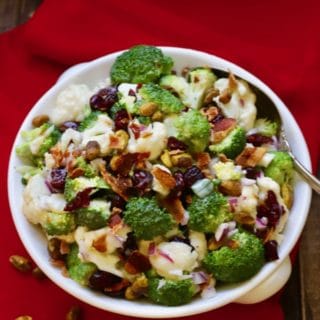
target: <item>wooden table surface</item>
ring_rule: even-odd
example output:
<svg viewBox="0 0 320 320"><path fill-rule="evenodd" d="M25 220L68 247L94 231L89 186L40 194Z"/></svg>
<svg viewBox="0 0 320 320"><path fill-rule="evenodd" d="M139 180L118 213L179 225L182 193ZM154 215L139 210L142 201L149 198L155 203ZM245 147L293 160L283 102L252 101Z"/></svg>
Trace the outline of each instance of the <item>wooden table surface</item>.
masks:
<svg viewBox="0 0 320 320"><path fill-rule="evenodd" d="M299 256L295 263L292 274L285 288L281 301L285 314L285 320L320 320L320 223L318 214L320 210L320 196L313 193L312 203L308 219L302 235L300 247ZM0 33L10 29L19 24L27 21L42 0L0 0ZM317 176L320 177L320 169Z"/></svg>

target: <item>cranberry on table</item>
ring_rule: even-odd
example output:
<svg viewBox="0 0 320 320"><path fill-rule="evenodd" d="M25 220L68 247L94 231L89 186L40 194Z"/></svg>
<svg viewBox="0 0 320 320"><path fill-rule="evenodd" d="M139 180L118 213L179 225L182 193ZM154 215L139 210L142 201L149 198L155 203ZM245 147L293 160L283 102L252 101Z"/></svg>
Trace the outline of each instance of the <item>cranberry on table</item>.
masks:
<svg viewBox="0 0 320 320"><path fill-rule="evenodd" d="M204 174L201 171L197 166L191 166L185 171L184 176L184 182L186 187L191 187L195 182L204 178L205 178Z"/></svg>
<svg viewBox="0 0 320 320"><path fill-rule="evenodd" d="M92 109L102 111L108 111L118 100L117 92L117 88L111 86L106 88L101 89L95 94L90 98L90 105Z"/></svg>

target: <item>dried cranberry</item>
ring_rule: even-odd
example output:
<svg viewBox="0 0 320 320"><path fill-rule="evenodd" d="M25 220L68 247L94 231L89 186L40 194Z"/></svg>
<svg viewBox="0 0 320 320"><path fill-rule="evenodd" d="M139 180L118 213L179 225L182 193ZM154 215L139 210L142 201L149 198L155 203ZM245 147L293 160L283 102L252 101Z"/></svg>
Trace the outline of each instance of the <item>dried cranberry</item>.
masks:
<svg viewBox="0 0 320 320"><path fill-rule="evenodd" d="M127 130L128 125L129 121L129 115L127 111L128 110L122 109L118 111L117 111L114 117L115 129L116 130Z"/></svg>
<svg viewBox="0 0 320 320"><path fill-rule="evenodd" d="M63 132L70 128L70 129L77 130L78 130L78 128L79 124L76 122L71 121L67 121L65 122L61 125L60 125L59 129L62 133Z"/></svg>
<svg viewBox="0 0 320 320"><path fill-rule="evenodd" d="M125 255L125 256L129 256L132 252L138 249L135 236L134 236L133 232L131 232L127 234L127 238L125 242L124 243L123 247L123 251Z"/></svg>
<svg viewBox="0 0 320 320"><path fill-rule="evenodd" d="M167 146L169 150L185 150L187 149L187 145L183 142L177 139L176 138L171 136L171 137L168 138Z"/></svg>
<svg viewBox="0 0 320 320"><path fill-rule="evenodd" d="M120 277L104 271L98 270L91 275L89 279L89 284L91 288L100 291L104 292L106 288L109 288L118 283L122 280Z"/></svg>
<svg viewBox="0 0 320 320"><path fill-rule="evenodd" d="M258 133L254 134L248 135L246 139L248 143L250 143L257 147L262 145L263 144L269 144L273 142L272 138L270 137L265 136Z"/></svg>
<svg viewBox="0 0 320 320"><path fill-rule="evenodd" d="M260 218L265 216L268 220L268 227L275 227L278 223L281 216L283 212L283 209L279 204L276 197L275 193L271 190L267 191L267 196L264 204L258 206L257 209L257 216Z"/></svg>
<svg viewBox="0 0 320 320"><path fill-rule="evenodd" d="M114 104L118 101L117 92L117 88L115 87L109 86L111 87L104 88L100 90L90 98L90 105L92 109L101 111L105 111L109 110L112 106Z"/></svg>
<svg viewBox="0 0 320 320"><path fill-rule="evenodd" d="M64 210L67 211L72 211L76 210L80 208L88 207L90 203L90 194L92 190L92 188L89 188L77 193L76 197L65 206Z"/></svg>
<svg viewBox="0 0 320 320"><path fill-rule="evenodd" d="M264 245L265 251L265 257L266 261L273 261L279 259L278 252L278 243L274 240L269 240L271 241L267 241Z"/></svg>
<svg viewBox="0 0 320 320"><path fill-rule="evenodd" d="M170 195L170 197L180 197L181 194L185 188L184 176L182 172L180 171L176 171L173 175L176 181L176 183L175 187L171 190Z"/></svg>
<svg viewBox="0 0 320 320"><path fill-rule="evenodd" d="M127 272L131 274L135 274L147 271L151 268L151 265L149 260L147 256L144 255L137 250L134 250L129 256L124 266L124 268Z"/></svg>
<svg viewBox="0 0 320 320"><path fill-rule="evenodd" d="M191 166L185 171L184 176L184 182L186 187L191 187L195 182L204 178L204 174L201 171L197 166Z"/></svg>
<svg viewBox="0 0 320 320"><path fill-rule="evenodd" d="M247 177L245 178L252 179L256 179L261 176L261 171L256 168L251 167L247 167L246 169L245 167L246 172L245 176Z"/></svg>
<svg viewBox="0 0 320 320"><path fill-rule="evenodd" d="M147 171L143 170L135 170L132 178L133 186L134 189L136 189L139 195L142 195L150 191L152 189L151 188L153 177L151 173Z"/></svg>
<svg viewBox="0 0 320 320"><path fill-rule="evenodd" d="M57 168L51 170L50 175L51 179L49 183L50 183L52 189L56 192L63 192L64 190L65 182L67 174L67 170L64 168Z"/></svg>
<svg viewBox="0 0 320 320"><path fill-rule="evenodd" d="M113 194L115 195L112 195L111 202L111 209L115 207L120 209L124 209L125 208L126 202L122 197L117 194Z"/></svg>

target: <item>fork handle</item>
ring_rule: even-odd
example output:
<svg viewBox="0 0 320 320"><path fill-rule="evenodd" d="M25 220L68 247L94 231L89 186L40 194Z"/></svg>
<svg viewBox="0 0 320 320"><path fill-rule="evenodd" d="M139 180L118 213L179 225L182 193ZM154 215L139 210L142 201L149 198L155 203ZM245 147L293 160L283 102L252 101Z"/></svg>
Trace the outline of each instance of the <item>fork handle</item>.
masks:
<svg viewBox="0 0 320 320"><path fill-rule="evenodd" d="M310 171L306 169L302 163L290 152L289 151L290 155L294 161L295 168L296 170L301 176L310 186L311 188L319 194L320 194L320 182Z"/></svg>

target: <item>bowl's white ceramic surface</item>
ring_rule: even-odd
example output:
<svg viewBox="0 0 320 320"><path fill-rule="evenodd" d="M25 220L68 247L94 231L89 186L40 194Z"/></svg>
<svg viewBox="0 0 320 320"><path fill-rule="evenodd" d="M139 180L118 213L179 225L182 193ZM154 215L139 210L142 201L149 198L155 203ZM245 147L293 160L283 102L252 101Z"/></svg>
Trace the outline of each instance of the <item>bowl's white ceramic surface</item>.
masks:
<svg viewBox="0 0 320 320"><path fill-rule="evenodd" d="M309 208L311 196L311 190L307 184L297 178L294 193L294 204L284 233L285 239L279 249L279 260L266 264L257 275L248 281L237 285L229 285L218 289L216 295L209 299L197 299L186 305L175 307L168 307L155 305L145 301L131 301L109 297L82 287L72 280L64 277L59 270L50 264L47 251L46 240L38 228L30 224L22 214L22 194L23 188L20 175L16 172L16 168L21 164L14 151L15 146L20 142L20 131L13 145L10 161L8 176L8 189L10 205L15 225L21 239L24 245L35 262L53 282L72 295L85 302L99 308L121 314L140 317L163 318L169 318L190 315L212 310L232 302L249 303L262 300L280 288L288 278L290 271L290 265L288 256L297 241L305 223ZM274 92L262 82L250 73L232 63L215 56L194 50L169 47L162 47L164 53L172 57L175 63L174 69L179 70L186 66L192 67L205 65L226 71L230 70L236 75L250 82L265 92L277 106L282 116L286 132L294 153L309 170L311 168L309 154L303 135L293 117L284 104ZM55 100L59 92L72 83L84 83L93 88L100 82L106 78L109 73L112 64L119 53L117 52L84 64L65 73L60 79L35 105L25 119L19 131L30 129L33 117L39 114L43 114L55 105ZM269 288L268 292L263 290Z"/></svg>

